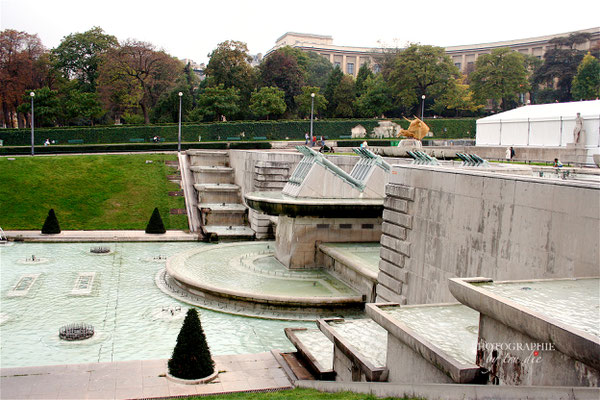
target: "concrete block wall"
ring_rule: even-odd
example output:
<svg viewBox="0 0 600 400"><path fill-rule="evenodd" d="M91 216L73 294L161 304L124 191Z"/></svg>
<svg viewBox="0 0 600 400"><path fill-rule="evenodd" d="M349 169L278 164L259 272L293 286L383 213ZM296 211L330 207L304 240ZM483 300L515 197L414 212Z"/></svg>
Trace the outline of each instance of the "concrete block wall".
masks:
<svg viewBox="0 0 600 400"><path fill-rule="evenodd" d="M482 276L498 280L596 276L600 274L600 185L486 172L437 167L394 165L391 179L386 189L387 196L383 218L378 300L414 304L453 301L447 283L448 278Z"/></svg>

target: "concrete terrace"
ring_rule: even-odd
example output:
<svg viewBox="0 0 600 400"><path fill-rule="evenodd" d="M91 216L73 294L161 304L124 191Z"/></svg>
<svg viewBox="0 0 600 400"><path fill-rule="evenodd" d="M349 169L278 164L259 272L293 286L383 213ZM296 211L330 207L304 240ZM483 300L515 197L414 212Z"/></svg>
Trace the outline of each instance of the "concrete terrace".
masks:
<svg viewBox="0 0 600 400"><path fill-rule="evenodd" d="M188 396L202 394L219 394L233 392L290 389L293 385L276 358L276 351L255 354L214 356L215 368L220 372L217 379L207 384L193 385L185 385L172 382L166 378L167 360L151 360L45 366L6 368L0 369L0 399L117 399L158 398L178 396Z"/></svg>

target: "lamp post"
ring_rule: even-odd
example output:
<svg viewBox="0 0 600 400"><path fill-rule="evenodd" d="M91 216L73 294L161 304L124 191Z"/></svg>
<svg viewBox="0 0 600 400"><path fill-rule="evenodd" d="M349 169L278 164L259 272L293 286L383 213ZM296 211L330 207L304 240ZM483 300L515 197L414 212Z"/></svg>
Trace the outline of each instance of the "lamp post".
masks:
<svg viewBox="0 0 600 400"><path fill-rule="evenodd" d="M181 92L178 93L179 99L179 114L178 133L178 153L182 152L181 151L181 125L182 105L182 99L183 93Z"/></svg>
<svg viewBox="0 0 600 400"><path fill-rule="evenodd" d="M310 143L312 147L313 139L313 123L314 107L314 103L315 93L311 93L311 111L310 130Z"/></svg>
<svg viewBox="0 0 600 400"><path fill-rule="evenodd" d="M31 127L31 155L34 156L34 100L35 94L32 90L32 92L30 92L31 102L31 119L30 123Z"/></svg>
<svg viewBox="0 0 600 400"><path fill-rule="evenodd" d="M426 97L424 94L421 96L422 100L421 120L423 120L424 116L424 102Z"/></svg>

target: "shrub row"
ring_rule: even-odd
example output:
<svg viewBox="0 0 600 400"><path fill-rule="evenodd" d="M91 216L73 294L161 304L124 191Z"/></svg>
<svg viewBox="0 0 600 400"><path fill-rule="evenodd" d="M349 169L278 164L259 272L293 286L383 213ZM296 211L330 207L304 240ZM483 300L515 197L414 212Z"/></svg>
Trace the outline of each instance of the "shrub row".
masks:
<svg viewBox="0 0 600 400"><path fill-rule="evenodd" d="M265 140L304 140L304 134L310 130L310 122L306 120L284 121L244 121L192 124L185 124L182 128L182 141L188 142L209 141L225 141L229 138L238 137L243 133L243 139L267 138ZM133 126L128 125L118 126L51 128L40 128L35 130L35 145L42 145L47 138L61 145L69 144L69 140L82 140L84 145L93 144L125 143L141 141L151 143L153 137L158 136L169 142L176 142L178 138L178 125L165 125ZM351 129L360 123L370 134L378 124L378 119L358 119L340 120L314 120L314 134L318 136L326 136L330 139L337 139L351 134ZM427 119L426 122L434 133L434 138L475 138L475 119ZM30 144L30 129L1 129L0 138L4 142L4 146L26 146ZM404 120L393 120L404 128L408 127L408 122Z"/></svg>
<svg viewBox="0 0 600 400"><path fill-rule="evenodd" d="M51 154L74 153L133 152L150 151L172 151L177 150L177 143L129 143L127 144L70 145L35 146L35 154ZM267 149L271 148L270 142L236 142L232 143L220 142L185 142L181 144L183 150L192 148L197 149ZM0 148L0 155L27 155L31 153L31 147L27 146L4 146Z"/></svg>

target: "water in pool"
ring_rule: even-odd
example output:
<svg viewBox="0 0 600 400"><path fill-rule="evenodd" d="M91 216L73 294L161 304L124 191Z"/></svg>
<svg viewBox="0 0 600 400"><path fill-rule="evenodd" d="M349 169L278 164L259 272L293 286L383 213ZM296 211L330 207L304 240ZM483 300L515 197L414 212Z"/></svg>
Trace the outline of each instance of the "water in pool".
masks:
<svg viewBox="0 0 600 400"><path fill-rule="evenodd" d="M53 244L18 243L7 247L0 247L0 367L7 367L167 358L171 355L187 306L160 291L154 281L157 271L164 267L166 258L181 252L210 244L198 243L85 243ZM269 320L243 317L200 309L201 322L214 355L254 353L275 349L292 350L292 346L283 333L283 329L288 326L315 327L314 323L309 322ZM58 337L59 327L74 323L93 324L96 334L90 339L79 342L62 342ZM109 254L91 254L90 249L101 246L110 248Z"/></svg>

